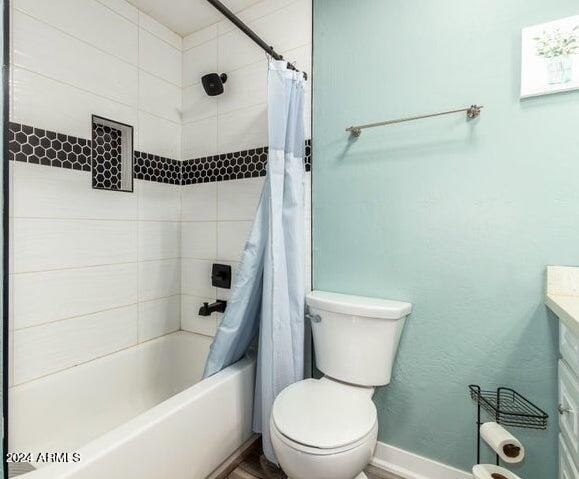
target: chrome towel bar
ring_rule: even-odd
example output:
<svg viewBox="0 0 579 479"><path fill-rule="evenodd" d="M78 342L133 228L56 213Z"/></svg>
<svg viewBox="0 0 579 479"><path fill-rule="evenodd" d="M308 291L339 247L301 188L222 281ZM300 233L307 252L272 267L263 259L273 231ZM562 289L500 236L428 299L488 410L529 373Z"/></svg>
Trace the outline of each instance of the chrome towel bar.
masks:
<svg viewBox="0 0 579 479"><path fill-rule="evenodd" d="M409 117L362 125L352 126L346 129L346 131L350 132L352 136L356 138L360 137L363 129L378 127L423 119L452 114L466 112L467 119L471 120L480 116L483 106L475 105L471 105L470 107L436 113Z"/></svg>

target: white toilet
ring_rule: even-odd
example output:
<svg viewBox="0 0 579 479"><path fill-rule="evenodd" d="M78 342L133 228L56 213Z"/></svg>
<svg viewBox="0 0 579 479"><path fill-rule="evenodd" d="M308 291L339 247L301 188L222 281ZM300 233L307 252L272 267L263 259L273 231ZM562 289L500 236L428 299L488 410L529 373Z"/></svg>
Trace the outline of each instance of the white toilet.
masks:
<svg viewBox="0 0 579 479"><path fill-rule="evenodd" d="M378 426L376 408L371 399L376 386L385 385L390 382L392 368L405 319L411 311L410 303L316 291L307 296L308 315L311 320L315 350L316 366L326 375L320 380L308 379L289 386L279 394L274 403L270 423L272 443L280 465L290 479L361 479L366 477L363 472L373 455L377 439Z"/></svg>

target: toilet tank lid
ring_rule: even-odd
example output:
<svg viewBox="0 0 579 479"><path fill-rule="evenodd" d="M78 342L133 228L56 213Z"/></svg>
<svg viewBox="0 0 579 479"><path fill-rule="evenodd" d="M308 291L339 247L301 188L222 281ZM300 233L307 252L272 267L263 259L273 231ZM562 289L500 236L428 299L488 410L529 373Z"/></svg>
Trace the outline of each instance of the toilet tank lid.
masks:
<svg viewBox="0 0 579 479"><path fill-rule="evenodd" d="M377 298L349 295L331 292L317 291L313 291L306 297L306 302L308 306L325 311L351 315L384 319L400 319L410 314L412 307L412 303Z"/></svg>

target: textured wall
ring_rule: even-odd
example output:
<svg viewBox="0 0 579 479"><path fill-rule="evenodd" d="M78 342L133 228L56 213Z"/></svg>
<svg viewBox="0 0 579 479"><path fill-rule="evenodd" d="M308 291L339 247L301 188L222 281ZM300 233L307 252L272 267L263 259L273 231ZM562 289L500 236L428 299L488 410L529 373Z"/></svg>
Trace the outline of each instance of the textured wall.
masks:
<svg viewBox="0 0 579 479"><path fill-rule="evenodd" d="M542 302L545 264L579 264L579 92L519 101L520 33L523 27L579 13L576 0L438 0L365 0L314 0L314 235L315 287L319 289L411 301L415 306L403 336L392 383L375 394L380 420L379 440L469 470L475 458L474 406L467 397L467 384L514 386L548 411L551 417L549 431L515 431L526 443L529 456L517 471L525 479L556 478L557 393L556 389L557 325ZM348 125L465 106L475 102L486 105L481 119L468 125L460 115L367 131L355 142L343 131Z"/></svg>

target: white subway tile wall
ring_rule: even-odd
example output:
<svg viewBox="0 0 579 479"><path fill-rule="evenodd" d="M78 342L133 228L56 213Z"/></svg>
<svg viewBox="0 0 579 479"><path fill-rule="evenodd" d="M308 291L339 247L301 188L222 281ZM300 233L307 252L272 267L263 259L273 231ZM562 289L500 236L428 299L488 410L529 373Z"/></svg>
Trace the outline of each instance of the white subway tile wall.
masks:
<svg viewBox="0 0 579 479"><path fill-rule="evenodd" d="M218 221L253 221L256 209L264 182L264 178L256 178L254 179L243 179L232 182L224 182L218 183Z"/></svg>
<svg viewBox="0 0 579 479"><path fill-rule="evenodd" d="M218 118L218 150L222 153L231 151L246 150L253 148L259 145L265 145L264 138L268 137L268 116L267 107L264 103L263 105L256 105L222 114ZM237 149L233 149L235 145L239 145Z"/></svg>
<svg viewBox="0 0 579 479"><path fill-rule="evenodd" d="M195 158L260 147L267 145L267 63L263 52L235 28L231 22L225 20L183 38L183 159ZM230 290L215 288L203 290L209 284L210 264L216 262L231 265L235 277L241 253L253 220L263 185L263 177L238 180L182 186L182 251L183 255L182 312L181 329L213 336L221 315L202 317L197 314L202 302L229 298ZM238 15L260 34L269 39L283 55L311 75L311 0L270 0L261 2L242 12ZM212 99L204 95L200 80L202 75L209 72L227 73L228 78L223 95ZM306 204L306 246L310 245L310 214L309 175L307 175ZM306 254L306 288L310 287L309 248ZM309 107L305 115L307 138L311 129ZM300 24L295 28L288 18Z"/></svg>
<svg viewBox="0 0 579 479"><path fill-rule="evenodd" d="M218 101L217 97L208 96L199 82L189 87L184 88L183 93L182 118L184 123L198 122L200 120L213 118L217 118L217 105Z"/></svg>
<svg viewBox="0 0 579 479"><path fill-rule="evenodd" d="M246 240L249 235L253 221L220 221L218 224L218 230L217 253L218 259L226 261L237 261L241 256Z"/></svg>
<svg viewBox="0 0 579 479"><path fill-rule="evenodd" d="M217 200L218 182L193 185L189 187L181 189L181 222L194 221L217 221Z"/></svg>
<svg viewBox="0 0 579 479"><path fill-rule="evenodd" d="M217 290L212 285L211 279L212 259L205 259L183 258L181 270L182 272L181 282L182 288L182 293L198 297L205 297L214 298Z"/></svg>
<svg viewBox="0 0 579 479"><path fill-rule="evenodd" d="M135 180L134 194L93 190L87 172L10 161L12 189L11 220L11 256L12 306L10 326L12 365L10 385L23 384L180 329L213 337L222 315L198 316L201 303L229 298L229 291L211 287L210 271L214 261L232 265L234 276L262 189L263 177L183 186ZM92 113L134 126L135 150L179 161L267 146L267 64L263 52L224 19L183 38L122 0L16 0L13 5L11 121L89 140ZM240 13L240 17L300 68L311 74L311 0L262 0ZM206 96L200 82L203 73L228 73L224 94L214 98ZM309 132L309 110L305 120ZM309 222L309 199L306 208Z"/></svg>
<svg viewBox="0 0 579 479"><path fill-rule="evenodd" d="M135 126L135 149L162 156L180 159L182 54L180 37L123 1L100 2L95 0L17 0L13 6L13 33L12 58L14 70L12 97L13 109L11 121L89 139L91 131L90 115L95 114Z"/></svg>
<svg viewBox="0 0 579 479"><path fill-rule="evenodd" d="M111 353L137 344L137 305L131 305L115 309L20 330L14 331L14 383L19 384L60 371Z"/></svg>
<svg viewBox="0 0 579 479"><path fill-rule="evenodd" d="M51 168L17 162L11 162L13 183L12 191L13 195L12 202L15 217L24 218L60 218L114 220L134 220L138 218L138 206L137 195L123 194L114 195L106 191L88 188L90 178L87 173L74 170L65 170L61 168Z"/></svg>
<svg viewBox="0 0 579 479"><path fill-rule="evenodd" d="M138 265L138 294L140 300L146 301L163 298L180 294L181 290L181 259L170 259L166 260L140 261Z"/></svg>
<svg viewBox="0 0 579 479"><path fill-rule="evenodd" d="M74 268L13 275L14 298L12 306L15 315L14 329L23 329L68 318L72 318L137 303L137 265L133 263ZM65 298L60 300L55 298Z"/></svg>
<svg viewBox="0 0 579 479"><path fill-rule="evenodd" d="M182 54L180 49L164 41L159 41L159 37L141 28L139 34L139 57L140 67L145 71L158 76L171 83L178 86L182 86Z"/></svg>
<svg viewBox="0 0 579 479"><path fill-rule="evenodd" d="M182 135L182 151L183 157L189 159L211 156L217 151L218 139L218 117L212 117L200 120L193 123L187 123L183 124Z"/></svg>
<svg viewBox="0 0 579 479"><path fill-rule="evenodd" d="M215 313L207 317L198 315L200 306L205 302L211 303L215 300L214 297L207 298L185 294L182 297L182 302L181 309L182 313L181 324L181 329L187 331L208 336L214 336L216 332L221 314Z"/></svg>
<svg viewBox="0 0 579 479"><path fill-rule="evenodd" d="M167 120L177 124L181 122L181 88L177 85L172 84L156 76L143 71L140 73L139 88L139 105L143 111L152 115L161 117ZM181 141L178 139L177 144Z"/></svg>
<svg viewBox="0 0 579 479"><path fill-rule="evenodd" d="M211 287L211 264L218 263L231 265L234 279L237 272L244 245L251 228L264 183L264 177L231 181L183 186L182 193L182 227L181 231L182 275L182 310L181 329L205 335L213 335L222 315L215 314L209 317L198 316L198 311L203 302L211 302L217 299L229 300L230 290ZM306 291L310 290L311 262L311 234L311 199L310 174L307 173L305 193L305 246L306 262L305 281Z"/></svg>
<svg viewBox="0 0 579 479"><path fill-rule="evenodd" d="M183 160L267 146L267 64L265 53L260 49L227 19L194 33L183 38ZM260 35L275 46L276 50L300 69L311 75L311 0L264 0L241 12L238 16ZM212 100L201 97L200 76L211 72L226 73L228 77L224 93ZM310 110L305 111L306 137L310 137ZM307 83L307 97L310 98L311 81Z"/></svg>
<svg viewBox="0 0 579 479"><path fill-rule="evenodd" d="M92 190L89 177L86 173L57 168L11 162L14 187L13 211L12 310L14 318L11 328L15 337L13 385L38 378L118 350L180 329L181 258L180 186L136 181L134 194ZM120 342L109 339L109 334L122 334ZM103 347L90 344L96 337ZM117 316L119 323L111 324Z"/></svg>
<svg viewBox="0 0 579 479"><path fill-rule="evenodd" d="M14 218L14 252L13 273L35 272L67 268L87 267L108 264L135 262L137 258L137 222L121 221L96 220L20 218Z"/></svg>
<svg viewBox="0 0 579 479"><path fill-rule="evenodd" d="M75 0L53 0L49 1L27 0L14 0L15 9L39 20L67 34L75 37L90 45L94 46L113 56L118 57L132 64L137 65L138 44L137 25L109 9L103 9L99 3L94 1L87 2ZM104 30L107 34L103 35Z"/></svg>
<svg viewBox="0 0 579 479"><path fill-rule="evenodd" d="M135 180L134 194L91 189L90 173L10 161L12 181L12 309L11 334L14 340L11 382L15 386L180 329L181 316L180 225L181 186ZM135 126L135 149L170 158L181 159L182 50L180 37L122 0L18 0L13 3L13 19L11 121L86 139L91 138L91 115L95 114Z"/></svg>
<svg viewBox="0 0 579 479"><path fill-rule="evenodd" d="M169 332L175 331L180 329L181 303L180 305L181 298L179 294L172 296L149 301L139 302L139 319L138 338L139 342L147 341L151 339L165 335Z"/></svg>
<svg viewBox="0 0 579 479"><path fill-rule="evenodd" d="M198 222L186 222L182 223L181 235L181 251L183 258L212 259L217 257L217 222L203 221Z"/></svg>
<svg viewBox="0 0 579 479"><path fill-rule="evenodd" d="M179 221L181 217L181 192L179 187L155 182L148 182L144 181L139 183L139 187L137 195L139 206L139 212L138 219L145 221Z"/></svg>
<svg viewBox="0 0 579 479"><path fill-rule="evenodd" d="M90 116L93 112L103 117L114 119L122 123L137 126L138 120L138 112L136 108L109 99L92 92L74 87L68 84L19 67L14 65L13 69L12 92L12 100L13 112L10 118L16 122L32 125L38 128L60 132L82 138L90 138L91 124ZM135 141L139 132L135 130Z"/></svg>

